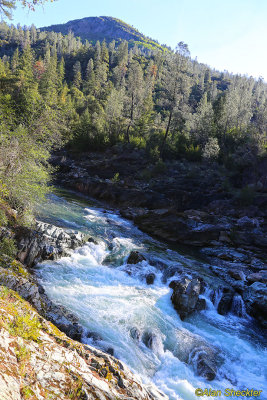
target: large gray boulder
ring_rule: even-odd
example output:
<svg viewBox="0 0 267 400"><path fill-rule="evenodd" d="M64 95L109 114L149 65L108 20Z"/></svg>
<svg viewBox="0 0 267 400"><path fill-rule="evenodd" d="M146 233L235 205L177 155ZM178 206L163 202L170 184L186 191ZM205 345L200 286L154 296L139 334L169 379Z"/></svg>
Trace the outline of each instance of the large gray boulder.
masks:
<svg viewBox="0 0 267 400"><path fill-rule="evenodd" d="M45 260L55 260L63 256L69 255L71 251L85 243L86 239L84 234L78 231L60 228L53 225L38 221L36 222L35 230L27 230L17 233L17 239L19 252L18 253L18 258L21 262L29 267L31 267Z"/></svg>
<svg viewBox="0 0 267 400"><path fill-rule="evenodd" d="M172 337L170 350L172 351L174 355L182 361L192 366L193 369L197 375L201 376L207 380L213 380L216 376L219 362L220 364L219 350L207 342L201 337L190 332L185 330L176 330L174 337Z"/></svg>
<svg viewBox="0 0 267 400"><path fill-rule="evenodd" d="M172 281L169 286L173 289L173 293L171 297L171 300L176 310L180 316L182 320L184 319L193 312L197 310L205 309L205 300L198 297L202 293L204 286L203 281L198 278L191 279L185 277L178 281Z"/></svg>

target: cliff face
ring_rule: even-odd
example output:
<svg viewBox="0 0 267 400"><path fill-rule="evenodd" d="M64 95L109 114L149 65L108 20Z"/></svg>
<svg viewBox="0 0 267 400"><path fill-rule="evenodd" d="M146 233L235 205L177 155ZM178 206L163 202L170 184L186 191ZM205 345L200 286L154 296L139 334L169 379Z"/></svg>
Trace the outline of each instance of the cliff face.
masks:
<svg viewBox="0 0 267 400"><path fill-rule="evenodd" d="M122 21L118 19L110 17L103 16L101 17L91 17L70 21L64 24L52 25L52 26L40 28L43 31L49 31L60 32L66 36L71 31L75 36L79 36L84 40L86 39L94 42L98 40L103 42L104 38L108 42L115 40L117 41L122 40L140 42L144 44L149 44L153 46L160 47L158 43L143 35L138 30Z"/></svg>
<svg viewBox="0 0 267 400"><path fill-rule="evenodd" d="M1 365L0 374L0 400L45 399L61 399L90 400L99 399L104 400L125 399L151 400L156 399L161 400L168 399L154 387L143 385L139 379L131 373L127 367L113 357L91 347L83 345L70 339L53 325L42 317L24 300L15 292L0 285L0 361Z"/></svg>

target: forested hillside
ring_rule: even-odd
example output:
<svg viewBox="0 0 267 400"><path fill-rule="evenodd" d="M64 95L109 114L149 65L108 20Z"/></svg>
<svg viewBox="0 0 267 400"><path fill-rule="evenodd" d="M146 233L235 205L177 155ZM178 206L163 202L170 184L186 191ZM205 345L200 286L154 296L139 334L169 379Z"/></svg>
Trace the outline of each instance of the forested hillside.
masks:
<svg viewBox="0 0 267 400"><path fill-rule="evenodd" d="M33 26L29 28L16 27L1 23L0 28L0 68L1 162L2 196L8 197L16 209L30 209L33 200L45 192L49 176L48 160L51 151L62 144L75 151L101 150L119 144L144 149L148 158L163 165L164 160L182 158L194 161L201 160L216 160L227 167L241 170L252 167L260 157L266 156L267 102L267 86L262 79L256 79L216 71L191 59L187 45L180 41L175 52L152 49L136 44L131 49L125 40L118 42L112 41L108 44L104 41L93 44L75 37L71 32L66 35L60 33L39 31Z"/></svg>
<svg viewBox="0 0 267 400"><path fill-rule="evenodd" d="M166 45L162 46L156 41L144 35L133 27L119 19L111 17L102 16L100 17L89 17L77 20L70 21L64 24L52 25L48 27L39 28L42 31L57 32L66 35L71 31L75 36L79 36L83 40L87 40L94 43L98 40L101 41L105 40L108 43L114 40L118 42L125 40L129 41L129 46L132 47L136 44L140 44L145 47L150 49L157 48L164 50L168 50Z"/></svg>

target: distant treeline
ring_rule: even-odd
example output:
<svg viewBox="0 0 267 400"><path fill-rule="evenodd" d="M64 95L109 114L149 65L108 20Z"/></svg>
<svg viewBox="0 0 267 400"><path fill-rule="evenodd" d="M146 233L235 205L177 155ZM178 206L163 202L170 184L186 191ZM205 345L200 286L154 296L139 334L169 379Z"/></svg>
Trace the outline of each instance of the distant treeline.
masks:
<svg viewBox="0 0 267 400"><path fill-rule="evenodd" d="M185 158L192 160L217 160L230 168L246 168L255 163L258 158L266 155L267 108L267 86L262 79L255 79L214 70L191 59L187 44L179 43L175 52L166 49L148 48L136 43L129 46L127 41L91 44L87 41L83 43L71 33L64 36L60 33L50 32L40 32L33 26L29 28L15 27L0 23L0 117L1 139L0 146L1 158L0 173L6 194L17 207L30 207L31 201L45 191L49 175L47 160L52 149L63 144L77 151L101 150L113 145L127 143L131 146L144 149L151 160Z"/></svg>

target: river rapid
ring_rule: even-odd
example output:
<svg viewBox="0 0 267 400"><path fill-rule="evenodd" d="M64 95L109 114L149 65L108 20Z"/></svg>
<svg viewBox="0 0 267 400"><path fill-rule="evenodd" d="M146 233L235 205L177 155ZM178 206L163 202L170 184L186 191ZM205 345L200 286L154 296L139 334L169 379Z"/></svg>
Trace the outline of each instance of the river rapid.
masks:
<svg viewBox="0 0 267 400"><path fill-rule="evenodd" d="M226 388L264 390L259 399L264 399L267 394L266 349L262 335L254 326L253 320L244 313L242 300L238 297L232 312L225 316L218 315L216 308L216 300L211 301L211 293L219 298L220 294L219 286L221 282L209 274L209 266L204 262L182 252L172 249L138 230L132 223L120 217L119 213L93 201L79 198L72 193L62 191L50 197L39 211L39 218L59 226L82 231L95 239L95 243L89 242L69 256L56 261L45 262L36 266L36 274L47 294L54 302L65 306L79 317L80 323L86 330L82 341L106 351L114 350L114 356L126 363L145 382L151 381L173 400L181 399L186 400L196 399L195 388L219 390L223 393ZM178 272L171 276L176 269L190 276L195 272L207 282L209 287L203 295L207 304L206 310L197 313L182 321L174 309L170 299L172 291L169 287L169 282L180 277ZM194 341L204 341L218 350L218 371L215 381L209 382L196 375L192 350L192 337ZM132 250L137 250L146 256L146 260L134 265L127 265L126 260ZM142 335L148 332L153 333L154 337L152 348L147 347L142 340ZM147 285L145 276L152 272L156 277L153 285ZM141 340L133 339L133 328L137 328L141 335Z"/></svg>

